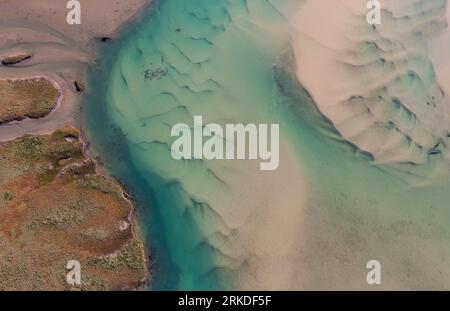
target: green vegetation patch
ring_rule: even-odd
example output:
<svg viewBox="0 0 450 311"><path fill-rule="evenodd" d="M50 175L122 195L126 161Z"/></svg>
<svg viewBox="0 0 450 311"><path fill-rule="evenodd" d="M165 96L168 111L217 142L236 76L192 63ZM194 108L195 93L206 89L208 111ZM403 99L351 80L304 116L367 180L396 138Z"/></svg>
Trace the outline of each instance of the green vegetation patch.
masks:
<svg viewBox="0 0 450 311"><path fill-rule="evenodd" d="M99 256L92 258L89 262L90 264L101 268L110 269L115 269L121 267L127 267L133 270L141 271L145 270L146 263L145 262L145 257L143 244L139 241L134 239L127 244L119 251L111 255L103 256Z"/></svg>
<svg viewBox="0 0 450 311"><path fill-rule="evenodd" d="M45 116L55 108L60 94L59 90L50 82L44 78L33 78L35 79L15 80L0 80L0 124L16 120L21 120L27 118L40 118Z"/></svg>

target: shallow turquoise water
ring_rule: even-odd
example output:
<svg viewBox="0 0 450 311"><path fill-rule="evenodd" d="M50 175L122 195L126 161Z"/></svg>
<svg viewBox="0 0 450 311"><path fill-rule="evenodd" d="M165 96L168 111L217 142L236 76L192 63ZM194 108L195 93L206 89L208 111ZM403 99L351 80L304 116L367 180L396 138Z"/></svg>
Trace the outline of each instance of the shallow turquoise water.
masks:
<svg viewBox="0 0 450 311"><path fill-rule="evenodd" d="M205 116L209 121L242 120L255 122L270 120L273 109L273 81L272 64L281 51L288 46L285 18L279 10L268 1L202 1L170 0L157 2L143 14L139 20L124 30L119 39L101 52L102 57L97 68L92 71L90 84L97 86L86 98L85 113L88 134L107 167L137 194L142 206L142 222L148 230L149 241L159 272L155 272L153 288L192 289L217 289L229 286L220 278L221 270L215 263L215 250L201 244L205 234L204 227L209 220L202 221L204 203L194 198L183 188L187 185L215 192L216 180L197 162L181 169L179 163L171 159L169 151L170 129L167 125L181 122L192 123L191 116L198 114ZM112 128L120 129L125 135L121 143L116 143L118 130ZM116 151L120 153L125 161L117 161ZM280 10L287 8L288 1L278 1L283 3ZM112 140L112 146L103 142Z"/></svg>
<svg viewBox="0 0 450 311"><path fill-rule="evenodd" d="M317 111L308 95L295 80L292 70L294 62L290 53L289 29L285 17L299 1L277 0L270 1L256 0L167 0L156 2L122 32L118 38L101 50L98 65L92 69L83 111L86 132L92 144L92 149L103 161L106 168L134 194L138 205L139 219L154 261L151 289L227 289L240 287L251 274L259 249L244 249L254 244L261 232L240 220L252 218L266 202L258 202L260 186L258 180L267 180L272 191L283 193L284 186L269 175L263 176L238 162L174 161L170 155L170 127L179 122L191 124L193 115L202 115L207 123L280 123L282 140L296 153L298 165L303 168L303 176L292 173L288 184L308 194L307 207L320 214L299 229L299 239L344 239L343 249L349 248L360 261L373 252L383 257L392 250L379 251L379 236L366 221L370 218L378 225L401 220L423 221L422 208L433 202L441 208L447 197L444 184L430 190L404 191L405 181L394 170L378 168L370 163L370 157L357 152L354 147L341 141L335 131ZM345 240L357 217L360 232L367 240L368 247L355 253ZM309 263L310 273L321 273L321 267ZM316 250L307 245L305 253L315 254ZM448 217L439 219L439 225L446 226ZM306 191L299 180L304 178L307 182ZM286 196L294 206L300 203ZM312 282L305 288L315 288L316 283ZM255 192L248 184L258 185ZM323 228L323 220L329 223ZM441 215L449 216L445 210Z"/></svg>

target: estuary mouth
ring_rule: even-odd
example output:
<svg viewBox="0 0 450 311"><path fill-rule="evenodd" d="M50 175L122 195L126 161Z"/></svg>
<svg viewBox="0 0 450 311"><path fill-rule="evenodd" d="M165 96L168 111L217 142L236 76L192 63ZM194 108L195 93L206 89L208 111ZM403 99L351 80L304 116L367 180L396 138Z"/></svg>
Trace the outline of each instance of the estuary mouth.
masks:
<svg viewBox="0 0 450 311"><path fill-rule="evenodd" d="M128 302L143 298L149 307L168 290L170 307L206 309L242 307L278 307L284 291L450 290L450 207L450 154L448 150L450 135L450 33L448 28L450 8L447 0L28 0L0 0L0 290L104 291L135 290L155 291L124 300L122 294L110 297ZM224 291L257 291L239 294Z"/></svg>

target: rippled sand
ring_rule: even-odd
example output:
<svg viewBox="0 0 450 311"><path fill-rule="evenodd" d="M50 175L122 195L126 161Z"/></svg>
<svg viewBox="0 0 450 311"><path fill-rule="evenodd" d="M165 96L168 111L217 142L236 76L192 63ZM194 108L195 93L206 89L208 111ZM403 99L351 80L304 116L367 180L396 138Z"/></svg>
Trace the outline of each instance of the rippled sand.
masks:
<svg viewBox="0 0 450 311"><path fill-rule="evenodd" d="M346 1L308 1L291 22L296 29L294 47L297 55L298 77L303 84L311 93L320 110L333 124L343 137L363 151L370 153L378 163L402 163L423 164L433 161L437 154L446 153L446 142L449 129L449 102L436 78L435 68L429 56L427 43L434 37L447 31L446 1L384 1L382 11L382 24L373 27L366 22L366 9L365 2L348 0ZM323 10L327 5L331 10Z"/></svg>
<svg viewBox="0 0 450 311"><path fill-rule="evenodd" d="M446 1L385 1L381 26L374 28L366 24L364 1L274 1L166 0L157 3L124 31L116 42L101 51L102 57L90 73L90 85L96 87L87 93L85 111L86 127L96 152L110 170L132 189L142 209L141 221L146 227L147 237L155 255L154 289L442 289L450 288L446 264L450 259L450 215L448 190L450 171L447 158L448 101L446 95L444 60L436 46L446 44ZM262 173L256 161L175 161L170 154L170 128L177 123L192 124L194 115L202 115L206 123L281 123L280 170ZM374 258L381 261L383 274L381 287L371 287L366 282L366 263Z"/></svg>
<svg viewBox="0 0 450 311"><path fill-rule="evenodd" d="M365 2L346 0L342 1L307 1L290 21L293 27L293 44L296 60L296 76L311 96L323 117L332 128L330 136L364 158L337 155L329 157L335 167L325 169L316 177L323 188L310 194L313 205L304 220L307 228L304 236L308 244L304 263L307 268L302 274L309 288L356 289L448 289L450 276L446 271L449 257L448 206L448 178L450 173L448 163L449 101L447 94L449 86L446 47L448 43L447 1L382 1L382 24L374 27L367 24ZM365 262L371 259L379 259L385 271L382 287L368 287L365 283Z"/></svg>

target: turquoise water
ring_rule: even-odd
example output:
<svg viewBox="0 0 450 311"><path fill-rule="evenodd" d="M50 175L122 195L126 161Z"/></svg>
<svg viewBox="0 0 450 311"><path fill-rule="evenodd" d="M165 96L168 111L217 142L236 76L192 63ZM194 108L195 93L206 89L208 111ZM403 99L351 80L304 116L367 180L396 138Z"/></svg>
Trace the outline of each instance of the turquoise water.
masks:
<svg viewBox="0 0 450 311"><path fill-rule="evenodd" d="M445 183L430 189L409 191L409 186L397 171L373 166L371 159L340 139L336 132L318 112L309 96L296 81L293 71L294 66L286 17L299 2L295 0L226 0L158 0L121 32L119 37L100 51L98 63L90 72L83 113L86 131L94 153L98 155L110 173L119 179L135 197L141 226L154 262L150 289L169 289L192 290L245 288L318 288L322 285L331 287L340 282L337 278L321 276L324 262L337 265L339 270L350 272L348 265L342 268L332 259L352 253L358 266L367 257L375 255L385 258L397 250L392 245L380 250L380 229L396 236L389 224L399 221L420 222L424 220L423 207L435 202L439 210L438 227L445 227L449 219L443 203L447 197ZM279 172L264 174L257 170L257 164L239 161L175 161L170 154L170 128L177 123L192 124L194 115L202 115L206 123L280 123L282 159ZM317 250L314 245L326 241L343 247L331 255L322 248ZM296 274L318 276L314 281L298 284ZM358 229L362 237L358 249L354 250L353 232ZM298 270L295 260L306 262L306 271ZM283 275L276 281L264 282L266 276L273 277ZM308 256L323 256L321 260L308 260ZM306 240L315 242L302 244Z"/></svg>
<svg viewBox="0 0 450 311"><path fill-rule="evenodd" d="M169 151L170 125L181 122L192 123L192 115L204 115L208 122L232 120L259 122L270 120L274 102L272 64L281 51L288 46L286 22L281 10L288 8L286 0L278 9L268 1L190 1L171 0L156 2L134 23L124 30L119 39L102 51L98 67L93 70L89 84L97 86L86 97L85 112L88 134L107 167L137 194L143 216L141 221L148 230L149 244L157 262L152 284L155 289L217 289L229 287L220 276L223 272L215 263L216 250L202 242L209 231L207 223L221 222L209 214L205 197L193 195L207 188L214 194L221 185L211 172L198 163L184 165L171 159ZM124 132L122 143L116 141L118 132ZM266 45L269 37L271 44ZM114 140L109 144L104 142Z"/></svg>

